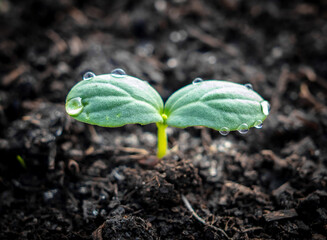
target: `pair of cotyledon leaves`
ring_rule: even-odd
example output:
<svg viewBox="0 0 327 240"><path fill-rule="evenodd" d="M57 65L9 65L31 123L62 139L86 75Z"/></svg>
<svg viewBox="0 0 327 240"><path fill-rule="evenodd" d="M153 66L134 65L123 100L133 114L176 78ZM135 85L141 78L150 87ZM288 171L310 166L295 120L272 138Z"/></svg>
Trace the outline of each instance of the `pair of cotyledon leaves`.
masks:
<svg viewBox="0 0 327 240"><path fill-rule="evenodd" d="M145 81L126 75L105 74L91 77L87 80L81 81L74 86L69 93L66 100L66 110L69 115L82 122L105 127L119 127L128 124L139 124L162 123L174 127L183 128L193 126L205 126L220 131L231 131L243 128L247 129L262 123L269 113L269 104L261 96L251 89L243 85L224 81L210 80L199 82L195 84L191 84L182 88L171 95L165 104L156 90Z"/></svg>

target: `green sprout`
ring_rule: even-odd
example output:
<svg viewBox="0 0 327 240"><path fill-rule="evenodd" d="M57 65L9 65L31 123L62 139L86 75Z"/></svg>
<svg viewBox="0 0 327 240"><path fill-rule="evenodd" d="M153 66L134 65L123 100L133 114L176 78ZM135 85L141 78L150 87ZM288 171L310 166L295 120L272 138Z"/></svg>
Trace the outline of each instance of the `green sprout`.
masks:
<svg viewBox="0 0 327 240"><path fill-rule="evenodd" d="M26 169L26 167L27 169L26 164L23 158L19 155L17 155L16 158L21 165L22 167Z"/></svg>
<svg viewBox="0 0 327 240"><path fill-rule="evenodd" d="M66 99L66 110L69 115L79 121L94 125L106 127L120 127L127 124L139 124L144 125L152 123L156 123L158 133L157 152L157 157L161 158L166 155L167 147L167 140L166 129L168 126L180 128L184 128L194 126L204 126L219 131L222 135L226 135L231 131L238 131L243 134L248 132L248 129L252 127L261 128L263 122L269 114L269 103L253 90L250 84L243 85L225 81L211 80L204 81L198 78L193 83L178 90L169 97L165 104L157 91L146 82L131 76L126 75L122 69L116 69L110 73L96 76L94 73L88 72L83 76L83 80L76 84L70 91Z"/></svg>

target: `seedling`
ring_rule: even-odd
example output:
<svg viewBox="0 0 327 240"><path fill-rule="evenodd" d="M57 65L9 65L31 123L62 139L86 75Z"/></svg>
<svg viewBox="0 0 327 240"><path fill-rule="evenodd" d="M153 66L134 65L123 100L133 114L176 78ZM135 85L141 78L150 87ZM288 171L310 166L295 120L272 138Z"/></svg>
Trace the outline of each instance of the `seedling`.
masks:
<svg viewBox="0 0 327 240"><path fill-rule="evenodd" d="M17 155L16 158L21 165L22 167L26 169L26 167L27 169L26 164L23 158L19 155Z"/></svg>
<svg viewBox="0 0 327 240"><path fill-rule="evenodd" d="M66 100L66 110L68 114L79 121L94 125L106 127L120 127L127 124L139 124L144 125L152 123L156 123L158 133L157 152L158 159L166 156L167 146L167 139L166 130L167 126L182 128L194 126L203 126L217 130L223 135L227 135L231 131L238 131L243 134L247 133L249 128L253 127L261 128L263 122L269 114L269 103L253 90L250 84L243 85L224 81L195 79L193 83L182 88L171 95L165 104L157 91L146 82L131 76L126 75L124 71L120 69L116 69L110 73L112 74L96 75L90 72L85 74L82 81L76 84L70 91Z"/></svg>

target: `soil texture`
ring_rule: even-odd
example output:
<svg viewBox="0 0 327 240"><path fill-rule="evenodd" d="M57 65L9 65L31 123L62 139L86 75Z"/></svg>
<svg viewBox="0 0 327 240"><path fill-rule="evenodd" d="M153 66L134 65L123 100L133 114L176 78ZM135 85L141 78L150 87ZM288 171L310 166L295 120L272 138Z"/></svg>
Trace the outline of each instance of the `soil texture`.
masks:
<svg viewBox="0 0 327 240"><path fill-rule="evenodd" d="M323 0L308 1L302 0L230 0L210 1L192 0L119 1L85 0L0 0L0 239L78 239L82 240L131 239L326 239L327 233L327 2ZM122 68L130 75L147 81L154 86L165 100L176 90L190 83L196 78L226 80L243 84L251 83L254 89L271 103L270 114L261 129L252 129L245 135L234 132L224 137L214 130L199 127L183 129L168 128L170 154L158 162L155 158L156 144L156 125L129 125L119 128L102 128L75 121L67 115L64 108L65 98L72 86L82 79L83 74L89 70L97 74L110 73L114 68Z"/></svg>

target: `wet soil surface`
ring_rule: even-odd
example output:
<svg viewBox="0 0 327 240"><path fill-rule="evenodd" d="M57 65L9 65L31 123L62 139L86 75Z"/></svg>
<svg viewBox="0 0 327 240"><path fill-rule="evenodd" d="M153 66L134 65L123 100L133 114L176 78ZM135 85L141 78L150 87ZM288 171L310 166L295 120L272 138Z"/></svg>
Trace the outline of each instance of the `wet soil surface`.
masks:
<svg viewBox="0 0 327 240"><path fill-rule="evenodd" d="M266 1L242 0L202 1L198 0L114 1L32 0L28 1L0 0L0 239L322 239L326 239L327 233L327 80L327 1ZM94 127L75 121L66 114L64 108L65 97L71 87L82 79L83 73L90 70L97 74L109 73L116 68L122 68L130 75L149 81L165 99L173 92L198 77L205 79L222 79L244 84L251 83L254 89L271 103L271 112L262 129L252 129L245 135L231 133L225 137L212 130L199 127L184 129L168 128L170 154L155 165L156 125L143 126L133 125L113 129Z"/></svg>

